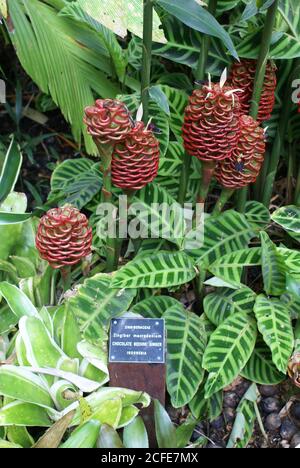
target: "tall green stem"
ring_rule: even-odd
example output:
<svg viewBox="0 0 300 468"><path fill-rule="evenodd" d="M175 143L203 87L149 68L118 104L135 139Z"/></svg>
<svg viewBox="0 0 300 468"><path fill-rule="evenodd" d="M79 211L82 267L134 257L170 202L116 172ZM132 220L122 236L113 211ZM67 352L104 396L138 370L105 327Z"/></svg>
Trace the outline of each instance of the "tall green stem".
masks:
<svg viewBox="0 0 300 468"><path fill-rule="evenodd" d="M224 207L233 194L234 193L234 189L230 189L224 188L218 201L213 212L213 215L217 215L221 213Z"/></svg>
<svg viewBox="0 0 300 468"><path fill-rule="evenodd" d="M300 165L299 165L297 178L295 192L294 204L297 206L300 206Z"/></svg>
<svg viewBox="0 0 300 468"><path fill-rule="evenodd" d="M143 120L146 125L149 119L149 96L151 77L151 68L152 46L153 15L153 4L152 0L143 0L144 11L143 28L143 61L142 66L141 89L141 93L143 108Z"/></svg>
<svg viewBox="0 0 300 468"><path fill-rule="evenodd" d="M293 69L286 87L286 92L283 101L283 108L281 112L278 126L275 139L273 144L268 166L268 171L264 188L262 201L266 207L269 207L272 196L275 179L280 158L287 129L290 114L293 106L292 97L293 90L292 83L295 78L299 76L300 70L300 59L296 59Z"/></svg>
<svg viewBox="0 0 300 468"><path fill-rule="evenodd" d="M195 74L195 79L198 81L204 81L206 74L206 68L209 52L210 44L210 40L211 40L209 35L203 35L201 51L199 57ZM181 205L183 205L185 201L188 183L189 179L189 175L191 164L191 156L186 153L184 155L181 176L179 186L179 191L178 200ZM218 0L209 0L208 7L208 11L213 15L215 15L217 7Z"/></svg>
<svg viewBox="0 0 300 468"><path fill-rule="evenodd" d="M279 0L275 0L273 4L269 8L267 13L266 20L261 40L261 44L259 57L257 65L254 87L250 112L250 116L256 120L258 115L259 107L265 79L267 63L268 59L274 26L279 4ZM237 206L238 211L244 212L249 190L247 186L246 188L242 189L239 195Z"/></svg>

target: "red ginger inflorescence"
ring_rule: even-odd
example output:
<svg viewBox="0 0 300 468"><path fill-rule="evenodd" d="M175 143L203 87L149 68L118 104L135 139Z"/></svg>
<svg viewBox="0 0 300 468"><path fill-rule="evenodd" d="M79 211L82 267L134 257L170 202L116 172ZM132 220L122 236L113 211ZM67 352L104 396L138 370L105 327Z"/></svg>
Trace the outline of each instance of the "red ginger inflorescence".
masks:
<svg viewBox="0 0 300 468"><path fill-rule="evenodd" d="M239 94L242 114L248 115L250 111L251 101L253 93L257 66L257 60L241 60L241 62L233 64L231 71L229 80L230 84L233 88L241 90L243 92ZM272 62L267 62L266 74L258 112L257 122L261 123L270 119L275 103L275 93L277 84L276 69L277 71L276 65Z"/></svg>
<svg viewBox="0 0 300 468"><path fill-rule="evenodd" d="M224 187L230 189L237 189L242 188L250 184L255 182L260 172L264 159L266 146L264 129L260 127L258 122L253 119L249 116L242 116L240 121L241 123L241 134L239 139L237 148L234 151L230 159L225 160L219 163L217 166L215 175L219 183Z"/></svg>
<svg viewBox="0 0 300 468"><path fill-rule="evenodd" d="M187 153L205 162L215 162L230 158L237 145L240 133L240 110L239 99L233 88L226 86L222 87L218 84L212 84L210 85L205 85L200 89L195 90L190 98L189 103L185 111L183 130L184 145Z"/></svg>
<svg viewBox="0 0 300 468"><path fill-rule="evenodd" d="M84 121L87 126L88 132L98 144L103 145L113 144L123 140L132 129L133 125L131 116L125 104L117 100L107 99L103 100L97 100L94 106L88 107L85 110L85 116Z"/></svg>
<svg viewBox="0 0 300 468"><path fill-rule="evenodd" d="M144 123L138 121L135 126L127 136L125 140L115 145L113 153L112 164L112 181L114 185L124 190L139 190L154 180L157 175L159 166L159 158L160 152L159 143L152 131L145 127Z"/></svg>
<svg viewBox="0 0 300 468"><path fill-rule="evenodd" d="M74 265L80 262L81 259L88 256L91 252L92 238L92 230L88 225L88 220L84 214L74 207L67 205L62 208L55 208L50 210L42 217L40 221L36 238L36 246L39 251L42 258L48 261L51 266L56 269Z"/></svg>

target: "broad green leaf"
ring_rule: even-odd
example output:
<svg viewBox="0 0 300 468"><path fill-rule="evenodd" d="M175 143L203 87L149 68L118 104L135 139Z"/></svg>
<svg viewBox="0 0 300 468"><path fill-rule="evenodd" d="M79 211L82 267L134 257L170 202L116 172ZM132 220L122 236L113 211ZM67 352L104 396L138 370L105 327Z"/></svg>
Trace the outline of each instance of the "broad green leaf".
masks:
<svg viewBox="0 0 300 468"><path fill-rule="evenodd" d="M120 448L124 448L122 441L119 436L118 432L111 427L107 425L103 424L105 425L101 425L99 438L97 443L97 447L101 449L101 448L116 449Z"/></svg>
<svg viewBox="0 0 300 468"><path fill-rule="evenodd" d="M206 385L206 399L232 383L238 376L247 363L251 356L255 346L257 334L257 330L255 320L248 314L244 312L240 312L231 316L220 325L212 335L204 355L203 363L203 367L210 373Z"/></svg>
<svg viewBox="0 0 300 468"><path fill-rule="evenodd" d="M164 158L160 158L159 177L174 177L179 178L181 172L183 159L184 151L182 144L175 142L170 142L167 153Z"/></svg>
<svg viewBox="0 0 300 468"><path fill-rule="evenodd" d="M129 389L118 388L102 387L85 398L86 403L90 406L93 415L99 410L106 401L112 401L116 399L122 399L123 409L124 410L132 405L140 405L143 407L147 407L151 404L151 399L149 395L145 393L131 390ZM80 424L81 418L81 411L79 401L71 404L68 408L60 413L59 417L63 416L74 409L77 411L72 422L72 426ZM122 414L119 423L121 428L125 423L127 424L136 417L136 413L132 414L130 409L130 417ZM90 393L91 390L87 391L85 389L85 393Z"/></svg>
<svg viewBox="0 0 300 468"><path fill-rule="evenodd" d="M250 359L241 373L242 377L243 377L252 382L262 385L276 385L280 383L285 379L285 375L279 372L274 365L272 360L272 356L270 350L262 340L258 340L258 341Z"/></svg>
<svg viewBox="0 0 300 468"><path fill-rule="evenodd" d="M196 419L201 420L202 420L207 417L208 411L208 401L205 397L205 386L203 383L198 390L194 397L189 403L189 408L192 414Z"/></svg>
<svg viewBox="0 0 300 468"><path fill-rule="evenodd" d="M77 0L70 8L81 8L87 17L90 17L94 24L100 23L111 30L117 35L123 38L127 37L127 30L140 37L143 37L143 3L139 0L102 0L100 5L97 0ZM159 17L156 12L154 12L153 25L153 40L157 42L166 42L163 32L160 28L161 23ZM68 11L69 7L67 5L66 10Z"/></svg>
<svg viewBox="0 0 300 468"><path fill-rule="evenodd" d="M0 204L6 199L9 194L13 191L18 178L22 163L22 156L16 140L13 138L7 152L6 156L0 177Z"/></svg>
<svg viewBox="0 0 300 468"><path fill-rule="evenodd" d="M137 219L144 228L143 233L143 238L162 238L180 246L182 245L186 227L184 217L184 212L181 206L171 197L167 191L155 183L148 185L136 195L132 204L129 209L129 216L132 215ZM129 227L129 235L130 233L130 225Z"/></svg>
<svg viewBox="0 0 300 468"><path fill-rule="evenodd" d="M166 96L164 92L162 91L161 86L157 85L156 86L152 86L149 91L150 97L153 101L155 101L164 112L168 115L170 115L170 110L168 101Z"/></svg>
<svg viewBox="0 0 300 468"><path fill-rule="evenodd" d="M248 201L246 205L245 214L246 217L249 223L260 228L265 229L268 225L269 224L271 219L269 210L261 203L254 201Z"/></svg>
<svg viewBox="0 0 300 468"><path fill-rule="evenodd" d="M164 288L181 285L189 282L195 278L196 272L193 262L188 255L183 252L177 252L175 253L161 253L156 255L150 256L132 261L123 267L114 275L111 287L114 288Z"/></svg>
<svg viewBox="0 0 300 468"><path fill-rule="evenodd" d="M87 422L78 428L74 431L66 442L59 447L64 449L77 448L82 448L80 449L87 448L85 449L91 448L95 448L96 443L99 435L101 424L98 420L92 420Z"/></svg>
<svg viewBox="0 0 300 468"><path fill-rule="evenodd" d="M286 374L289 360L293 351L294 338L291 320L289 310L279 299L269 299L263 295L257 297L254 310L258 324L259 331L263 336L265 342L269 347L271 349L273 361L278 370L284 374Z"/></svg>
<svg viewBox="0 0 300 468"><path fill-rule="evenodd" d="M234 290L226 288L223 288L214 293L207 295L204 300L204 310L206 315L214 325L219 326L230 316L241 312L252 313L255 302L256 294L250 289L246 287L238 290Z"/></svg>
<svg viewBox="0 0 300 468"><path fill-rule="evenodd" d="M62 365L63 361L68 359L67 357L54 341L51 337L47 329L41 320L36 317L22 317L19 324L20 335L23 341L26 351L26 356L31 366L35 367L56 368L58 365Z"/></svg>
<svg viewBox="0 0 300 468"><path fill-rule="evenodd" d="M30 278L36 275L37 273L34 263L29 259L28 258L15 256L14 255L9 257L12 263L15 267L19 278L23 279Z"/></svg>
<svg viewBox="0 0 300 468"><path fill-rule="evenodd" d="M0 285L0 296L4 297L12 312L20 319L24 316L31 317L38 317L38 312L26 295L17 287L7 282L2 282Z"/></svg>
<svg viewBox="0 0 300 468"><path fill-rule="evenodd" d="M54 408L54 404L47 388L41 379L33 373L15 366L6 365L0 367L0 394L21 401L38 405L47 408Z"/></svg>
<svg viewBox="0 0 300 468"><path fill-rule="evenodd" d="M5 305L5 306L0 308L0 335L1 335L8 332L14 328L17 324L19 320L17 316L13 313L9 307Z"/></svg>
<svg viewBox="0 0 300 468"><path fill-rule="evenodd" d="M255 237L255 231L254 227L250 225L245 216L230 209L218 217L212 217L205 220L204 227L204 244L198 249L190 251L189 252L193 257L197 259L197 263L204 269L215 262L225 255L247 247L251 238Z"/></svg>
<svg viewBox="0 0 300 468"><path fill-rule="evenodd" d="M168 101L168 105L170 110L170 128L174 135L177 141L182 144L182 128L184 120L184 112L186 107L188 103L188 95L186 92L173 88L169 86L161 86L161 89Z"/></svg>
<svg viewBox="0 0 300 468"><path fill-rule="evenodd" d="M102 183L102 176L99 169L99 165L85 158L86 159L67 160L57 166L52 175L51 180L51 190L50 199L60 195L62 196L62 204L70 203L71 204L79 209L81 209L91 201L95 195L101 191Z"/></svg>
<svg viewBox="0 0 300 468"><path fill-rule="evenodd" d="M207 341L204 327L199 316L178 307L171 307L164 315L167 331L167 385L168 391L171 396L172 405L176 408L182 407L190 402L195 395L204 377L204 370L202 366L202 360Z"/></svg>
<svg viewBox="0 0 300 468"><path fill-rule="evenodd" d="M115 429L118 428L122 413L122 398L114 398L116 399L106 401L94 412L92 412L92 415L87 419L92 420L96 420L103 424L107 424Z"/></svg>
<svg viewBox="0 0 300 468"><path fill-rule="evenodd" d="M0 212L0 227L2 226L6 226L20 224L25 222L25 221L29 220L32 215L30 213L26 214L20 213L12 213Z"/></svg>
<svg viewBox="0 0 300 468"><path fill-rule="evenodd" d="M182 306L180 302L173 298L168 296L158 295L160 296L153 296L138 303L132 307L131 306L131 311L141 315L145 318L161 318L166 311L170 308L179 307L181 308Z"/></svg>
<svg viewBox="0 0 300 468"><path fill-rule="evenodd" d="M52 1L53 6L37 0L8 0L10 17L14 27L10 35L20 61L26 71L44 93L50 94L55 104L59 105L65 118L70 122L75 139L79 142L83 133L88 153L97 154L96 148L83 123L83 109L94 102L94 92L101 97L115 97L120 91L119 86L113 83L110 77L112 69L107 52L96 32L83 27L75 20L67 19L60 16ZM26 45L30 43L30 48Z"/></svg>
<svg viewBox="0 0 300 468"><path fill-rule="evenodd" d="M299 273L300 271L300 252L295 250L292 250L284 248L278 248L277 250L280 255L284 258L284 261L288 271Z"/></svg>
<svg viewBox="0 0 300 468"><path fill-rule="evenodd" d="M145 425L142 418L139 416L131 423L125 427L123 434L123 440L125 448L135 448L133 449L142 448L149 448L149 443L148 436Z"/></svg>
<svg viewBox="0 0 300 468"><path fill-rule="evenodd" d="M135 420L139 413L139 409L135 406L134 405L131 405L123 407L121 416L118 427L119 429L124 428L129 424Z"/></svg>
<svg viewBox="0 0 300 468"><path fill-rule="evenodd" d="M34 404L19 402L21 401L16 401L5 406L0 409L0 426L15 426L38 427L50 427L52 423L51 422L45 409Z"/></svg>
<svg viewBox="0 0 300 468"><path fill-rule="evenodd" d="M181 424L176 428L176 438L177 448L185 448L188 446L191 439L196 426L197 426L198 420L190 416L188 416L188 418Z"/></svg>
<svg viewBox="0 0 300 468"><path fill-rule="evenodd" d="M70 308L67 304L64 308L64 312L63 317L61 333L61 347L64 352L70 357L74 359L80 357L80 355L77 349L78 344L81 340L81 333L75 316Z"/></svg>
<svg viewBox="0 0 300 468"><path fill-rule="evenodd" d="M185 0L184 5L181 0L157 0L158 4L164 8L167 12L176 17L186 25L203 33L219 38L226 46L232 55L238 60L238 56L231 38L225 30L209 12L203 8L194 0Z"/></svg>
<svg viewBox="0 0 300 468"><path fill-rule="evenodd" d="M286 206L281 208L280 208L273 213L272 218L275 222L281 226L287 231L289 231L300 234L300 208L296 206Z"/></svg>
<svg viewBox="0 0 300 468"><path fill-rule="evenodd" d="M76 386L65 380L58 380L51 386L50 391L50 393L54 402L55 402L56 409L61 410L62 410L68 407L72 402L72 400L68 399L66 396L67 393L73 393L75 399L79 397L75 395L78 395L78 390Z"/></svg>
<svg viewBox="0 0 300 468"><path fill-rule="evenodd" d="M262 252L261 256L263 277L264 281L264 288L267 294L271 296L279 296L285 292L286 284L286 277L284 261L282 257L278 252L275 244L271 240L266 232L261 232Z"/></svg>
<svg viewBox="0 0 300 468"><path fill-rule="evenodd" d="M246 248L248 249L239 250L232 253L226 255L220 258L209 267L209 271L217 277L220 278L229 283L237 286L241 286L241 275L243 271L244 267L249 267L261 265L261 248Z"/></svg>
<svg viewBox="0 0 300 468"><path fill-rule="evenodd" d="M80 328L86 339L94 341L101 339L101 330L109 325L110 320L121 315L128 310L136 294L134 289L129 290L123 289L111 289L112 281L110 275L102 274L98 274L93 277L86 280L79 288L75 296L69 300L69 306L75 316L79 324Z"/></svg>
<svg viewBox="0 0 300 468"><path fill-rule="evenodd" d="M173 448L177 447L176 432L175 426L173 424L166 410L158 400L154 400L154 409L155 423L156 435L159 448Z"/></svg>
<svg viewBox="0 0 300 468"><path fill-rule="evenodd" d="M24 448L31 448L34 444L34 440L32 436L31 436L26 428L26 427L9 426L7 429L7 438L10 442L18 445Z"/></svg>
<svg viewBox="0 0 300 468"><path fill-rule="evenodd" d="M234 448L246 448L253 434L254 430L254 426L256 419L255 405L257 401L258 396L258 392L257 388L254 383L247 391L237 409L237 415L230 438L227 445L227 449Z"/></svg>
<svg viewBox="0 0 300 468"><path fill-rule="evenodd" d="M219 391L211 396L207 401L208 403L208 416L210 421L214 421L216 419L221 415L223 408L223 391Z"/></svg>
<svg viewBox="0 0 300 468"><path fill-rule="evenodd" d="M285 304L288 309L291 316L292 320L297 320L300 316L300 300L299 295L289 294L290 293L286 293L280 297L280 301L284 304Z"/></svg>

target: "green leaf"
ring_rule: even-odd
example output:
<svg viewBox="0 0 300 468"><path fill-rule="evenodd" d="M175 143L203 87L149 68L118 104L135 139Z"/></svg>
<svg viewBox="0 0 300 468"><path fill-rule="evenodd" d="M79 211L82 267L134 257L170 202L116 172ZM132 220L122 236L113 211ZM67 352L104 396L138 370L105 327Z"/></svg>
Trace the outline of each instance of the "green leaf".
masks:
<svg viewBox="0 0 300 468"><path fill-rule="evenodd" d="M65 449L76 448L84 448L86 449L95 447L99 435L101 423L96 420L92 420L87 422L74 431L66 442L59 447Z"/></svg>
<svg viewBox="0 0 300 468"><path fill-rule="evenodd" d="M112 288L164 288L181 285L189 282L196 277L196 271L192 260L183 252L178 252L174 253L162 253L135 260L130 262L113 275Z"/></svg>
<svg viewBox="0 0 300 468"><path fill-rule="evenodd" d="M99 23L112 30L115 34L124 38L127 36L127 30L140 37L143 37L143 30L142 26L143 22L143 5L141 1L137 0L102 0L101 5L99 4L98 0L76 0L75 5L71 5L72 8L76 8L80 7L83 11L87 18L95 24ZM159 17L156 12L154 12L153 23L153 40L159 42L165 42L165 38L163 32L160 28L161 23ZM65 7L68 11L69 6Z"/></svg>
<svg viewBox="0 0 300 468"><path fill-rule="evenodd" d="M103 424L105 425L101 425L99 438L97 444L98 448L106 448L113 449L124 448L122 441L117 431L111 427L107 425Z"/></svg>
<svg viewBox="0 0 300 468"><path fill-rule="evenodd" d="M143 232L145 238L162 238L180 246L182 245L186 227L183 210L179 203L172 198L167 191L155 183L151 183L138 193L129 209L129 214L137 218L144 229L145 233Z"/></svg>
<svg viewBox="0 0 300 468"><path fill-rule="evenodd" d="M4 297L11 310L19 319L24 316L33 317L38 317L38 312L26 295L17 287L7 282L2 282L0 285L0 296Z"/></svg>
<svg viewBox="0 0 300 468"><path fill-rule="evenodd" d="M254 425L256 420L256 416L255 405L257 401L258 396L258 392L257 388L254 383L248 390L239 405L237 409L237 415L231 435L227 445L227 449L234 448L246 448L253 434L254 430Z"/></svg>
<svg viewBox="0 0 300 468"><path fill-rule="evenodd" d="M13 191L19 175L22 164L23 159L18 146L14 138L13 138L7 152L6 156L0 177L0 204L6 199L9 194Z"/></svg>
<svg viewBox="0 0 300 468"><path fill-rule="evenodd" d="M260 233L262 245L262 254L261 258L262 262L262 268L264 283L264 288L267 294L271 296L279 296L285 292L286 284L286 278L284 261L282 257L278 252L275 244L271 240L266 232L262 232Z"/></svg>
<svg viewBox="0 0 300 468"><path fill-rule="evenodd" d="M203 33L219 38L226 46L232 55L238 60L238 56L231 38L225 30L209 12L203 8L194 0L185 0L184 5L181 0L157 0L157 3L164 8L167 12L176 17L186 25Z"/></svg>
<svg viewBox="0 0 300 468"><path fill-rule="evenodd" d="M87 149L90 154L98 154L91 137L87 133L82 117L84 108L94 102L93 92L102 97L114 97L119 93L119 88L110 78L112 70L111 64L107 57L107 52L100 39L94 31L83 27L74 20L59 16L56 8L36 0L9 0L9 7L10 17L14 27L10 35L20 61L23 67L44 93L50 94L54 102L59 105L65 118L70 122L75 139L79 142L83 133ZM30 43L30 48L26 45Z"/></svg>
<svg viewBox="0 0 300 468"><path fill-rule="evenodd" d="M186 107L188 103L188 95L186 92L167 86L161 86L161 89L167 99L170 112L170 128L174 135L177 141L182 145L182 128L184 120L184 112Z"/></svg>
<svg viewBox="0 0 300 468"><path fill-rule="evenodd" d="M269 224L271 219L269 210L261 203L254 201L248 201L246 205L245 214L246 218L250 224L260 228L265 229L268 225Z"/></svg>
<svg viewBox="0 0 300 468"><path fill-rule="evenodd" d="M139 415L135 420L125 427L123 435L123 440L125 448L132 448L136 449L143 448L149 448L149 443L148 436L145 425L142 418Z"/></svg>
<svg viewBox="0 0 300 468"><path fill-rule="evenodd" d="M167 386L171 399L173 407L178 408L182 407L189 403L195 395L204 377L204 370L202 366L202 360L207 341L204 327L199 317L177 306L169 309L164 316L166 322L167 334Z"/></svg>
<svg viewBox="0 0 300 468"><path fill-rule="evenodd" d="M61 203L64 204L69 203L81 210L86 205L92 200L95 195L101 191L102 185L102 175L99 169L99 163L96 164L85 158L86 159L67 160L57 166L52 174L51 181L51 192L49 197L50 199L61 194L63 199Z"/></svg>
<svg viewBox="0 0 300 468"><path fill-rule="evenodd" d="M241 279L241 275L243 271L244 267L250 267L254 266L261 265L261 250L262 249L258 248L247 249L239 250L224 256L219 259L209 267L209 271L217 277L220 278L230 284L237 286L242 286Z"/></svg>
<svg viewBox="0 0 300 468"><path fill-rule="evenodd" d="M272 356L270 350L262 340L258 340L258 341L250 359L241 373L241 376L250 381L262 385L276 385L280 383L285 379L285 375L279 372L274 365L272 360Z"/></svg>
<svg viewBox="0 0 300 468"><path fill-rule="evenodd" d="M156 86L152 86L149 91L150 97L153 101L155 101L162 110L168 115L170 115L170 110L168 100L165 94L162 90L161 86L157 85Z"/></svg>
<svg viewBox="0 0 300 468"><path fill-rule="evenodd" d="M159 177L175 178L173 177L179 178L181 173L184 149L181 143L175 142L170 142L165 158L160 158Z"/></svg>
<svg viewBox="0 0 300 468"><path fill-rule="evenodd" d="M0 227L3 226L19 224L23 223L32 217L31 213L26 214L20 213L12 213L0 212Z"/></svg>
<svg viewBox="0 0 300 468"><path fill-rule="evenodd" d="M79 324L81 331L88 340L96 341L102 337L101 331L104 327L108 327L110 320L121 315L128 310L136 294L134 289L129 290L123 289L112 289L112 280L110 275L102 274L98 274L93 277L85 280L83 284L79 287L75 296L69 300L69 305Z"/></svg>
<svg viewBox="0 0 300 468"><path fill-rule="evenodd" d="M161 296L153 296L142 301L131 307L131 312L141 315L145 318L161 318L168 309L176 307L182 307L181 303L172 297L160 295Z"/></svg>
<svg viewBox="0 0 300 468"><path fill-rule="evenodd" d="M34 440L32 436L31 436L26 428L27 427L21 427L11 426L7 428L7 439L11 442L15 444L17 444L24 448L31 448L34 444Z"/></svg>
<svg viewBox="0 0 300 468"><path fill-rule="evenodd" d="M257 335L257 330L255 321L248 313L241 312L231 316L220 325L212 335L204 355L203 363L203 367L210 373L206 385L206 399L215 393L229 385L236 379L249 360L254 349Z"/></svg>
<svg viewBox="0 0 300 468"><path fill-rule="evenodd" d="M255 302L256 295L250 288L243 288L238 290L234 290L226 288L223 288L206 296L204 300L204 310L206 315L213 324L217 326L221 325L227 318L241 312L252 313Z"/></svg>
<svg viewBox="0 0 300 468"><path fill-rule="evenodd" d="M196 394L192 400L190 401L189 406L191 412L194 417L199 420L202 420L207 417L208 411L208 401L205 397L205 386L203 383L198 390Z"/></svg>
<svg viewBox="0 0 300 468"><path fill-rule="evenodd" d="M188 446L191 439L196 426L197 426L198 421L189 415L188 418L181 424L176 428L176 436L177 448L185 448Z"/></svg>
<svg viewBox="0 0 300 468"><path fill-rule="evenodd" d="M293 332L289 310L279 299L269 299L263 295L257 297L254 310L258 324L259 331L263 336L264 340L271 350L273 361L279 371L286 374L289 360L293 351L294 339Z"/></svg>
<svg viewBox="0 0 300 468"><path fill-rule="evenodd" d="M47 408L54 408L54 404L47 388L42 380L33 373L15 366L6 365L0 367L0 394L21 401L38 405Z"/></svg>
<svg viewBox="0 0 300 468"><path fill-rule="evenodd" d="M0 409L0 426L16 426L39 427L51 427L51 422L47 414L47 411L43 408L33 404L20 402L21 401L16 401L5 406Z"/></svg>
<svg viewBox="0 0 300 468"><path fill-rule="evenodd" d="M159 448L173 448L177 447L176 432L175 426L173 424L166 410L158 400L154 400L154 409L155 423L156 435Z"/></svg>
<svg viewBox="0 0 300 468"><path fill-rule="evenodd" d="M244 215L243 215L232 210L230 210L217 217L211 217L205 220L204 225L204 242L202 248L190 250L189 253L197 260L197 264L203 268L206 268L225 255L247 247L251 238L255 237L255 229L249 224Z"/></svg>
<svg viewBox="0 0 300 468"><path fill-rule="evenodd" d="M290 231L295 233L300 234L300 208L296 206L286 206L280 208L274 212L272 216L272 220L289 232Z"/></svg>

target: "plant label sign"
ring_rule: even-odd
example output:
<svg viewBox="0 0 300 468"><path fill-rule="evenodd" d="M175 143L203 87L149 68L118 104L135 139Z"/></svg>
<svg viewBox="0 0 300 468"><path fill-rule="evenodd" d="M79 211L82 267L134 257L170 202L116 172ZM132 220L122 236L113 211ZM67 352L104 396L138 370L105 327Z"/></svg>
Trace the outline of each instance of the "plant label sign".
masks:
<svg viewBox="0 0 300 468"><path fill-rule="evenodd" d="M122 318L118 319L112 319L111 323L110 336L109 359L110 363L136 363L161 364L165 364L165 324L164 319L149 319Z"/></svg>

